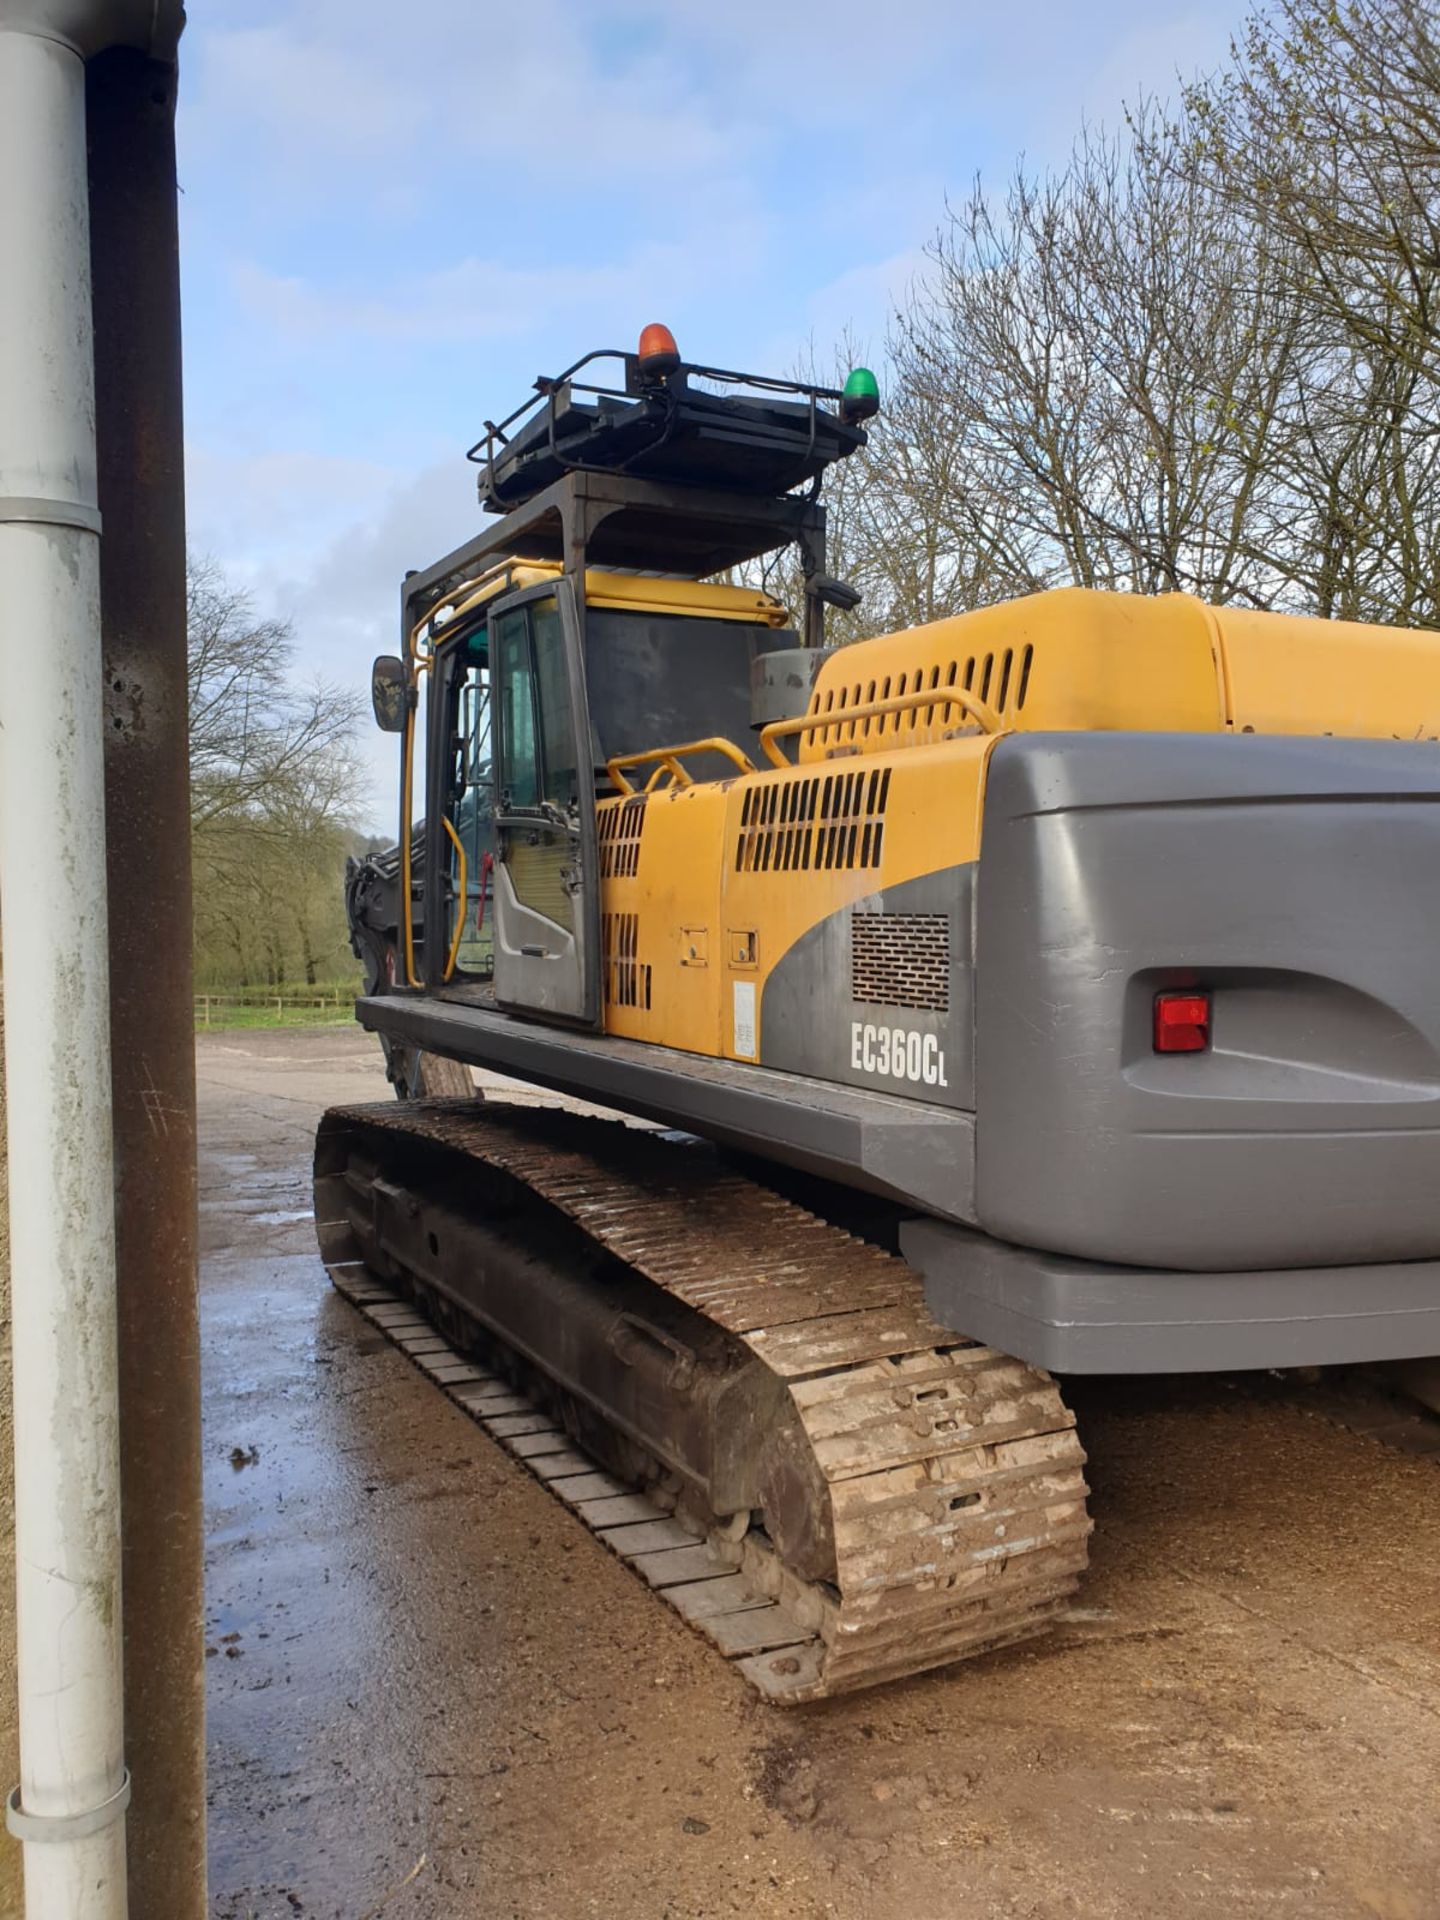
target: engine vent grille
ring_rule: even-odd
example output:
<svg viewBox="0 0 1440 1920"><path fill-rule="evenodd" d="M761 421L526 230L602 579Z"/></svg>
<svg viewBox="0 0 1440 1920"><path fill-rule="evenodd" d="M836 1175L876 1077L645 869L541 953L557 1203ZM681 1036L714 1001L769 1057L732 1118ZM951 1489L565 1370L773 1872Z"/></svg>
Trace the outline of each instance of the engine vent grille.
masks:
<svg viewBox="0 0 1440 1920"><path fill-rule="evenodd" d="M823 746L870 740L898 742L935 727L950 729L966 724L964 715L956 709L920 704L901 712L855 720L847 718L847 709L907 695L915 696L957 687L975 693L1003 719L1014 720L1024 709L1031 682L1035 648L1029 645L915 666L914 670L826 689L813 695L809 712L832 721L811 737Z"/></svg>
<svg viewBox="0 0 1440 1920"><path fill-rule="evenodd" d="M600 874L602 878L633 877L637 874L641 840L646 814L646 798L638 796L599 806L597 810L597 835Z"/></svg>
<svg viewBox="0 0 1440 1920"><path fill-rule="evenodd" d="M949 1010L950 976L949 920L946 914L857 912L852 915L852 996L855 1002L896 1008L945 1012Z"/></svg>
<svg viewBox="0 0 1440 1920"><path fill-rule="evenodd" d="M891 770L885 769L822 775L767 784L744 792L735 866L738 872L866 869L880 866Z"/></svg>
<svg viewBox="0 0 1440 1920"><path fill-rule="evenodd" d="M650 1010L652 967L638 960L638 915L634 913L602 914L602 962L606 1002L615 1006Z"/></svg>

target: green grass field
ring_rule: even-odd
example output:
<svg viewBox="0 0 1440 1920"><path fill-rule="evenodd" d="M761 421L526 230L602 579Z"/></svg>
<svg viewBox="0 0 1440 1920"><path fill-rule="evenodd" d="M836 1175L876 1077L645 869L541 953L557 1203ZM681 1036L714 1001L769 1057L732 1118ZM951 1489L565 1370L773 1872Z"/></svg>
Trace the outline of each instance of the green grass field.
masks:
<svg viewBox="0 0 1440 1920"><path fill-rule="evenodd" d="M209 1031L270 1029L285 1027L306 1027L348 1026L353 1024L353 1014L347 1010L290 1008L265 1010L257 1008L217 1008L212 1011L208 1022L197 1012L195 1027L197 1033Z"/></svg>
<svg viewBox="0 0 1440 1920"><path fill-rule="evenodd" d="M359 984L348 982L268 994L250 990L195 994L194 1022L197 1033L211 1030L258 1029L289 1027L346 1026L353 1022L353 1002Z"/></svg>

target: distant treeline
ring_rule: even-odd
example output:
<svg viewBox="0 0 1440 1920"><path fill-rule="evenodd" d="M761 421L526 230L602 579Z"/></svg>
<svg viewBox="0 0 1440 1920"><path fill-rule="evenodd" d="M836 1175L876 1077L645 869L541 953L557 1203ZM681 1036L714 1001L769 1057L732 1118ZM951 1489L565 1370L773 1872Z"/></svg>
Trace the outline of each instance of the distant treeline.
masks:
<svg viewBox="0 0 1440 1920"><path fill-rule="evenodd" d="M292 679L293 639L287 622L259 619L248 596L230 585L213 561L191 561L188 587L196 992L326 985L359 977L344 923L343 876L346 857L369 846L353 829L359 778L353 740L362 715L359 696L318 681L303 685Z"/></svg>

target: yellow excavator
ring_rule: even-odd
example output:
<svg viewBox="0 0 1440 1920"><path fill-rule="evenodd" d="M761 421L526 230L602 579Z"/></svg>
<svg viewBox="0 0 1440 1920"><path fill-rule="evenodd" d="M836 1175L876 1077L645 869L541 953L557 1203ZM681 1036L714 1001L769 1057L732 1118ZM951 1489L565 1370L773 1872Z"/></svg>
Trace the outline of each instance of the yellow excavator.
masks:
<svg viewBox="0 0 1440 1920"><path fill-rule="evenodd" d="M381 1038L400 1102L327 1113L316 1146L316 1214L323 1256L337 1283L770 1699L788 1704L921 1670L1035 1635L1068 1607L1087 1560L1086 1461L1054 1375L1297 1368L1440 1353L1440 636L1095 591L1058 589L840 648L824 644L824 613L859 597L826 569L823 473L861 447L879 392L863 368L840 391L683 362L667 329L647 327L635 353L586 355L470 449L492 525L403 583L400 654L374 663L375 716L401 743L399 844L348 874L349 921L366 976L357 1018ZM736 573L794 549L800 617ZM475 1099L474 1066L569 1098Z"/></svg>

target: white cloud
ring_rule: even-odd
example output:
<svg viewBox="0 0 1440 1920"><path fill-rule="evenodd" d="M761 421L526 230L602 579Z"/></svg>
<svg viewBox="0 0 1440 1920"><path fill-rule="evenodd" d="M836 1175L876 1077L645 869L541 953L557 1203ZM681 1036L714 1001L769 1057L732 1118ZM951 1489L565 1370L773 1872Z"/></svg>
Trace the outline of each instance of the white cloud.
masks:
<svg viewBox="0 0 1440 1920"><path fill-rule="evenodd" d="M624 322L621 338L629 338L636 314L651 298L686 302L722 276L732 286L745 272L745 259L760 256L764 240L743 220L721 218L710 223L714 254L700 254L682 243L641 241L603 265L585 266L558 260L544 267L515 266L498 259L469 258L410 276L370 273L366 290L272 272L253 260L236 260L230 269L235 297L249 314L281 336L328 343L355 335L383 341L461 344L506 338L524 340L563 316L583 316L587 339L596 338L600 320Z"/></svg>
<svg viewBox="0 0 1440 1920"><path fill-rule="evenodd" d="M476 498L476 469L458 457L427 468L392 489L370 514L358 517L322 550L303 574L277 577L276 588L307 627L341 639L347 661L357 638L386 651L397 645L400 587L406 570L426 566L487 525ZM362 664L368 678L369 655Z"/></svg>
<svg viewBox="0 0 1440 1920"><path fill-rule="evenodd" d="M223 557L235 576L259 569L271 574L338 536L341 530L376 511L402 478L394 469L366 460L317 453L278 450L243 456L192 441L186 448L187 517L191 547Z"/></svg>
<svg viewBox="0 0 1440 1920"><path fill-rule="evenodd" d="M886 257L850 267L810 295L807 307L816 340L837 341L848 332L858 346L865 343L878 353L892 313L909 288L925 272L926 256L922 246L908 247Z"/></svg>
<svg viewBox="0 0 1440 1920"><path fill-rule="evenodd" d="M1170 20L1151 21L1121 36L1108 50L1102 63L1084 79L1077 100L1077 116L1118 127L1122 108L1150 95L1175 100L1180 84L1216 67L1225 59L1235 22L1217 11L1196 9Z"/></svg>
<svg viewBox="0 0 1440 1920"><path fill-rule="evenodd" d="M193 548L213 555L233 581L251 591L260 614L287 619L294 629L296 677L319 677L364 693L374 655L398 650L400 588L406 570L428 564L479 530L483 523L475 493L475 469L457 457L405 479L353 463L293 454L239 461L192 447L188 455L188 505ZM396 806L394 741L365 727L360 743L365 773L362 825L371 831L391 832ZM294 522L282 523L287 503Z"/></svg>
<svg viewBox="0 0 1440 1920"><path fill-rule="evenodd" d="M515 186L546 180L578 188L663 192L675 179L720 178L734 169L737 154L728 130L737 117L689 79L656 39L611 64L588 41L602 15L563 0L530 0L526 7L476 6L472 0L418 0L408 16L399 16L390 0L293 0L281 22L257 25L232 8L235 24L214 24L204 38L184 113L185 145L199 156L230 152L243 136L251 165L262 178L283 180L286 200L353 200L357 192L397 192L406 184L463 168L477 203L502 206Z"/></svg>

